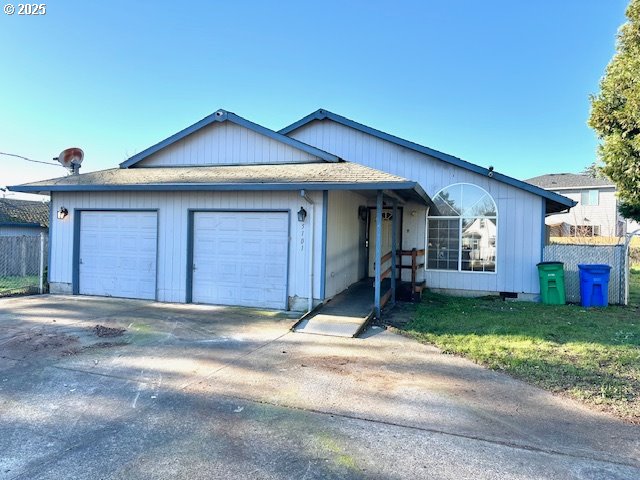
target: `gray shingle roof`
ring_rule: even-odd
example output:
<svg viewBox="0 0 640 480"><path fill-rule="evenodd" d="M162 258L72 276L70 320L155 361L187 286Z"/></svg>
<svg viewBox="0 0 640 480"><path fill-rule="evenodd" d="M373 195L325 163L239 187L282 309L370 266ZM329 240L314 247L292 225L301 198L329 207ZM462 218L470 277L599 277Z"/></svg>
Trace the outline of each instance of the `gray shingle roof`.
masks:
<svg viewBox="0 0 640 480"><path fill-rule="evenodd" d="M50 187L71 186L111 186L167 184L261 184L306 183L369 183L410 182L407 179L357 164L348 162L332 163L322 162L318 163L275 165L214 166L192 167L162 167L127 169L117 168L76 175L72 175L27 184L20 187L41 187L44 192Z"/></svg>
<svg viewBox="0 0 640 480"><path fill-rule="evenodd" d="M178 167L128 168L112 169L58 178L23 185L8 187L14 191L38 193L61 191L237 191L251 190L278 191L303 189L314 190L356 190L369 197L379 190L394 190L405 199L429 205L431 200L417 182L354 163L345 162L335 163L322 162L306 164Z"/></svg>
<svg viewBox="0 0 640 480"><path fill-rule="evenodd" d="M49 221L49 203L36 201L21 200L4 198L0 198L0 224L31 225L37 224L43 227L48 227Z"/></svg>
<svg viewBox="0 0 640 480"><path fill-rule="evenodd" d="M594 178L587 175L568 173L559 173L555 174L549 174L533 177L525 181L529 183L548 190L552 190L562 188L580 188L596 186L614 186L611 181L604 179Z"/></svg>

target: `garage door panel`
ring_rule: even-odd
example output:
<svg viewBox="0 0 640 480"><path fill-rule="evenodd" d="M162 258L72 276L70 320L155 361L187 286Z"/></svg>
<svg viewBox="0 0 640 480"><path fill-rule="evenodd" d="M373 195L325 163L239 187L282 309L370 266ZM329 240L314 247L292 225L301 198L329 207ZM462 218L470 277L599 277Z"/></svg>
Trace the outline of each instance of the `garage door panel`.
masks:
<svg viewBox="0 0 640 480"><path fill-rule="evenodd" d="M265 227L265 232L268 234L274 234L279 237L282 233L287 231L287 219L282 219L280 220L276 220L272 222L268 222Z"/></svg>
<svg viewBox="0 0 640 480"><path fill-rule="evenodd" d="M156 292L157 212L123 211L113 212L103 211L81 212L80 236L79 293L84 294L132 298L155 299Z"/></svg>
<svg viewBox="0 0 640 480"><path fill-rule="evenodd" d="M225 237L220 237L219 243L212 240L209 246L212 250L211 255L217 257L222 257L225 255L231 255L235 253L238 249L238 244L236 239Z"/></svg>
<svg viewBox="0 0 640 480"><path fill-rule="evenodd" d="M287 255L287 246L282 244L281 242L267 242L264 248L265 253L270 256L272 255L276 256Z"/></svg>
<svg viewBox="0 0 640 480"><path fill-rule="evenodd" d="M131 250L136 249L138 245L139 242L137 237L131 236L123 236L120 240L120 247L124 249Z"/></svg>
<svg viewBox="0 0 640 480"><path fill-rule="evenodd" d="M267 264L265 270L264 275L266 278L275 279L283 277L286 273L286 266L279 264Z"/></svg>
<svg viewBox="0 0 640 480"><path fill-rule="evenodd" d="M254 258L264 252L263 251L264 245L262 239L246 239L241 242L241 251L238 253L243 257L249 257ZM249 232L244 232L246 233L259 235L259 233Z"/></svg>
<svg viewBox="0 0 640 480"><path fill-rule="evenodd" d="M213 270L213 273L217 275L228 275L234 277L226 280L233 282L239 272L238 271L238 265L234 263L220 262L217 268ZM238 281L240 280L235 280Z"/></svg>
<svg viewBox="0 0 640 480"><path fill-rule="evenodd" d="M195 212L193 226L193 259L195 268L192 280L192 300L196 303L204 303L249 306L268 308L286 308L286 289L288 270L288 214L284 212Z"/></svg>
<svg viewBox="0 0 640 480"><path fill-rule="evenodd" d="M157 239L154 235L153 237L147 236L149 237L143 237L136 241L136 245L138 246L138 251L146 253L153 253L155 257L155 253L157 248Z"/></svg>
<svg viewBox="0 0 640 480"><path fill-rule="evenodd" d="M243 220L242 225L242 231L247 232L261 233L262 234L267 231L264 220L261 218L252 216Z"/></svg>
<svg viewBox="0 0 640 480"><path fill-rule="evenodd" d="M102 231L106 233L95 233L98 237L98 244L99 248L109 251L116 251L120 246L120 239L118 235L114 232L106 230L114 227L107 226L102 226Z"/></svg>
<svg viewBox="0 0 640 480"><path fill-rule="evenodd" d="M138 220L140 221L138 225L141 230L145 230L149 232L149 234L155 236L157 229L157 216L145 216Z"/></svg>
<svg viewBox="0 0 640 480"><path fill-rule="evenodd" d="M118 218L116 213L103 213L103 216L98 221L97 228L104 229L117 229L118 225ZM123 217L123 222L126 222L127 219Z"/></svg>

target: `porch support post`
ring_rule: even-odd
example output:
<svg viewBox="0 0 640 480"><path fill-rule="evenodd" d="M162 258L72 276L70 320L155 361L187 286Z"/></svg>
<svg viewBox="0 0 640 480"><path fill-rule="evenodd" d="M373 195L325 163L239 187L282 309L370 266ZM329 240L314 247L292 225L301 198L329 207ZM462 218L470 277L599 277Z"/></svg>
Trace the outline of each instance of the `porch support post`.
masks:
<svg viewBox="0 0 640 480"><path fill-rule="evenodd" d="M397 205L397 199L393 197L392 220L392 230L391 253L392 254L391 261L391 298L392 306L396 301L396 283L397 269L396 265L397 261L397 227L398 223L397 216L398 212Z"/></svg>
<svg viewBox="0 0 640 480"><path fill-rule="evenodd" d="M374 286L375 290L374 299L374 312L377 319L380 319L381 309L381 266L382 230L383 195L382 190L377 190L376 211L376 238L375 261L375 275Z"/></svg>

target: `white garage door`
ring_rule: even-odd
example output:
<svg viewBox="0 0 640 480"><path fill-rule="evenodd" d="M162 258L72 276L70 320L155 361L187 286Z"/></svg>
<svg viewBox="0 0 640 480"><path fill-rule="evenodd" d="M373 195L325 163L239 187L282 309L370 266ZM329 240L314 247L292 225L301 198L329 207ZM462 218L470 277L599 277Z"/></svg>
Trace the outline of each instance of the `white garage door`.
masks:
<svg viewBox="0 0 640 480"><path fill-rule="evenodd" d="M100 211L92 212L86 211L81 213L80 226L79 288L79 294L145 299L155 299L156 291L157 212L125 211Z"/></svg>
<svg viewBox="0 0 640 480"><path fill-rule="evenodd" d="M288 234L288 214L284 212L195 212L193 226L193 263L192 302L197 303L246 306L280 309L287 307Z"/></svg>

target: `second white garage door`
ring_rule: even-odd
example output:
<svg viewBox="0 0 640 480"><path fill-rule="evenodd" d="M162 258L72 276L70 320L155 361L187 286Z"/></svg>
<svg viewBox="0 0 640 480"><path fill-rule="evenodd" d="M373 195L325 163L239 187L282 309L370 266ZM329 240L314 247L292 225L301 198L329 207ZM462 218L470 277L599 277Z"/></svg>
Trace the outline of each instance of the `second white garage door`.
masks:
<svg viewBox="0 0 640 480"><path fill-rule="evenodd" d="M285 309L287 305L288 254L289 232L289 217L287 212L195 212L193 220L193 257L192 302L199 303L244 306L280 309Z"/></svg>
<svg viewBox="0 0 640 480"><path fill-rule="evenodd" d="M157 212L148 211L83 211L80 215L79 290L80 294L144 299L155 299L156 293Z"/></svg>

